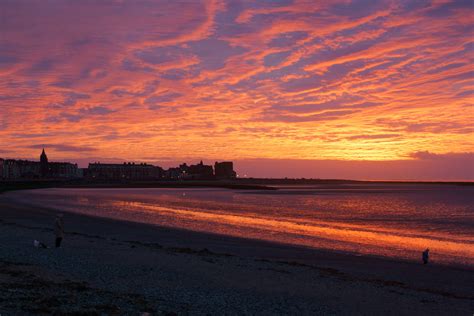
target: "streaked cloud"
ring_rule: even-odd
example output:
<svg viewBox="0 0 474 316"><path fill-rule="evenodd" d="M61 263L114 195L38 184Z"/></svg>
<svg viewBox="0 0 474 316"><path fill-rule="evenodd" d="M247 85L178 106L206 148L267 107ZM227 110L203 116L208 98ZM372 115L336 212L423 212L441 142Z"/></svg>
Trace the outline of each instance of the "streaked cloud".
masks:
<svg viewBox="0 0 474 316"><path fill-rule="evenodd" d="M60 152L87 152L94 151L97 149L90 147L80 147L68 145L60 144L39 144L35 145L27 146L30 148L37 149L41 149L46 147L52 149L53 151Z"/></svg>
<svg viewBox="0 0 474 316"><path fill-rule="evenodd" d="M205 159L285 159L381 161L416 160L422 152L438 155L474 152L473 109L473 55L474 8L471 1L452 0L400 1L337 0L333 1L285 0L279 1L154 1L63 1L17 0L1 2L0 42L0 137L7 153L25 157L38 156L30 143L63 144L79 148L95 148L95 157L119 157L132 160L150 156ZM59 159L77 158L77 151L55 149Z"/></svg>

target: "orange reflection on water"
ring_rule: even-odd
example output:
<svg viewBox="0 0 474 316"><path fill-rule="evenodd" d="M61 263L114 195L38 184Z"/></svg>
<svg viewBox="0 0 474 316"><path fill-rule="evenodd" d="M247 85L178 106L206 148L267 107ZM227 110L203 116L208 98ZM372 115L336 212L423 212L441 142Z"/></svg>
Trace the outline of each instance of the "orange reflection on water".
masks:
<svg viewBox="0 0 474 316"><path fill-rule="evenodd" d="M428 247L444 261L451 257L457 257L456 261L474 265L474 238L469 236L456 236L433 232L427 237L417 237L418 232L405 229L385 228L377 226L315 220L303 220L285 217L276 219L253 213L237 214L229 214L222 210L210 212L190 209L164 207L146 203L131 201L113 201L111 206L118 208L127 207L143 213L152 213L160 215L160 221L153 224L228 235L246 238L252 238L327 249L333 249L393 257L411 258L422 250Z"/></svg>

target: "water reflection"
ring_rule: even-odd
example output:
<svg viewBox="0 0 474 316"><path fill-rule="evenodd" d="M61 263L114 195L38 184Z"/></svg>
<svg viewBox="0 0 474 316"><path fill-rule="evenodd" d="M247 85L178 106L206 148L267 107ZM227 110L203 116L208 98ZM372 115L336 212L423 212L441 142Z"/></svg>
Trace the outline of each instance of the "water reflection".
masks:
<svg viewBox="0 0 474 316"><path fill-rule="evenodd" d="M242 192L219 189L109 189L97 190L85 189L79 190L57 189L39 190L17 193L24 195L28 193L31 203L40 203L66 210L94 215L208 232L282 242L312 247L419 260L420 251L428 247L432 250L434 260L447 263L460 263L474 265L474 190L470 187L440 186L421 187L413 186L373 186L352 188L286 188L270 194L263 192Z"/></svg>

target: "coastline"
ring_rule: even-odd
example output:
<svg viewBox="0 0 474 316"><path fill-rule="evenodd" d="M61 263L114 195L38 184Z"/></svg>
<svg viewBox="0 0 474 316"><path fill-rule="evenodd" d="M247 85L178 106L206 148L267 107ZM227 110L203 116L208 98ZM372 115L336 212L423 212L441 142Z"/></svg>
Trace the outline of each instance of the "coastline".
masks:
<svg viewBox="0 0 474 316"><path fill-rule="evenodd" d="M474 186L474 182L446 181L377 181L355 180L333 179L296 179L250 178L240 178L233 180L190 180L182 181L178 180L174 181L131 181L115 182L85 181L80 179L72 180L50 180L46 179L9 181L0 181L0 193L15 190L25 190L41 188L197 188L201 187L208 188L219 188L241 190L259 190L278 191L278 186L293 185L321 185L338 187L343 186L370 184L403 185L424 185L428 186L439 185Z"/></svg>
<svg viewBox="0 0 474 316"><path fill-rule="evenodd" d="M474 270L432 264L425 266L420 264L318 250L260 241L180 230L69 213L65 213L66 236L63 249L36 249L31 243L35 239L52 245L52 220L56 211L44 208L36 209L10 203L0 195L0 243L2 247L0 254L0 282L8 285L4 275L15 274L20 277L27 266L28 273L36 278L43 277L50 283L66 282L71 294L76 296L78 284L82 284L84 293L96 293L108 308L118 308L122 311L139 309L144 312L160 313L173 312L180 314L218 314L227 310L237 314L281 314L372 313L405 314L420 313L449 314L466 314L474 310L474 300L471 287L474 282ZM30 304L18 302L17 307L27 312L45 289L29 292ZM67 310L67 303L57 300L44 307L50 312ZM0 311L14 311L15 296L7 300L0 300ZM91 307L86 306L90 300L84 300L83 304L76 304L82 311L91 308L103 313L99 303ZM124 294L137 300L120 301Z"/></svg>
<svg viewBox="0 0 474 316"><path fill-rule="evenodd" d="M28 181L0 181L0 193L11 191L50 188L135 188L219 188L239 190L278 190L277 188L259 184L250 184L222 181L141 181L119 182L88 182L80 180L61 181L59 180L30 180Z"/></svg>

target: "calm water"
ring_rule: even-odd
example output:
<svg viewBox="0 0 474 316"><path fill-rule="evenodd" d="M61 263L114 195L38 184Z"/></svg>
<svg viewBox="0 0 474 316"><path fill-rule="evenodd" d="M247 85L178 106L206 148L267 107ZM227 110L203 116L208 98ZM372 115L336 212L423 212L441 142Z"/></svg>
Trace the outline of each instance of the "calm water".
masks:
<svg viewBox="0 0 474 316"><path fill-rule="evenodd" d="M466 264L474 266L474 187L423 185L373 185L366 185L281 187L279 191L239 191L220 189L52 189L12 192L8 194L11 198L20 199L29 203L80 213L192 230L281 242L318 248L415 260L420 261L421 250L430 247L432 261L454 264Z"/></svg>

